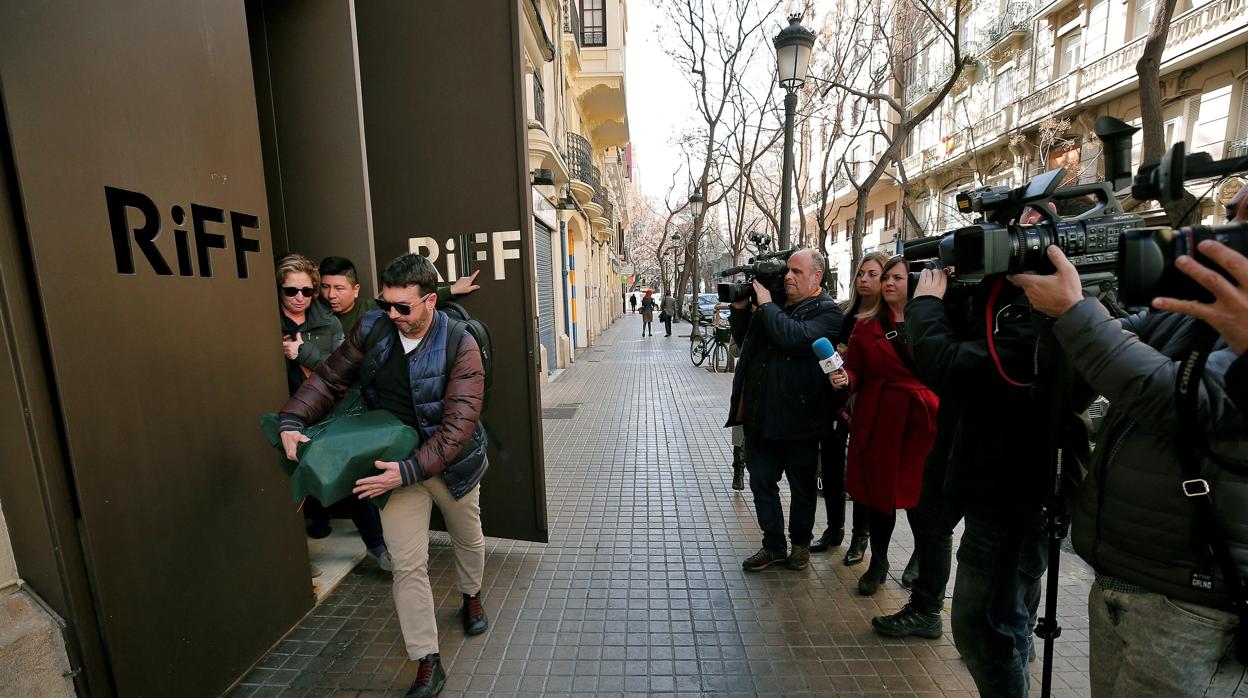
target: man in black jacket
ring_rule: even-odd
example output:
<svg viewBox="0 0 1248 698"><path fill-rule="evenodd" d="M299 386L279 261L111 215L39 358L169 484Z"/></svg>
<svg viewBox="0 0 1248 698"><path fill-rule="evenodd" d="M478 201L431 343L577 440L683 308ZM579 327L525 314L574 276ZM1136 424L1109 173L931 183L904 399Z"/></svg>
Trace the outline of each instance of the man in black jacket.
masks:
<svg viewBox="0 0 1248 698"><path fill-rule="evenodd" d="M944 303L945 274L925 270L914 298L906 307L906 333L920 377L942 397L942 428L947 428L946 404L961 404L949 444L946 492L952 506L965 512L965 530L960 542L951 620L955 643L983 696L1026 696L1029 684L1028 662L1032 643L1031 630L1040 592L1040 580L1046 568L1045 539L1041 527L1041 507L1049 487L1050 469L1047 446L1050 439L1046 404L1032 388L1038 324L1023 294L999 278L975 288L966 302L967 323L957 330ZM912 597L907 621L924 637L939 626L939 612L949 568L922 560L916 588L929 592ZM1072 458L1086 463L1087 439L1079 420L1072 406L1068 428ZM939 538L936 553L948 550L943 539L951 525L946 520L936 530L923 533Z"/></svg>
<svg viewBox="0 0 1248 698"><path fill-rule="evenodd" d="M741 347L726 426L742 425L746 435L745 457L759 523L763 531L763 548L742 563L746 571L757 571L785 561L792 570L806 568L816 511L816 473L820 438L827 435L833 422L835 400L810 346L818 338L834 338L842 321L841 309L821 287L825 262L822 254L812 248L796 251L788 260L788 271L784 277L785 307L775 304L768 289L756 280L754 286L757 303L752 309L748 300L734 303L729 319L735 342ZM779 486L782 474L788 479L792 496L789 529L792 552L788 554Z"/></svg>
<svg viewBox="0 0 1248 698"><path fill-rule="evenodd" d="M1072 507L1072 537L1075 549L1098 574L1088 600L1092 696L1143 695L1232 695L1248 681L1248 669L1242 661L1248 637L1236 628L1244 623L1244 608L1235 613L1233 582L1225 576L1248 577L1248 479L1213 462L1217 459L1232 467L1248 459L1248 420L1230 401L1225 381L1237 352L1222 338L1213 346L1198 386L1190 425L1181 423L1175 386L1192 375L1181 362L1201 342L1199 321L1170 312L1146 311L1122 320L1115 319L1094 299L1083 299L1077 271L1056 246L1047 249L1055 274L1010 277L1025 289L1035 309L1055 319L1053 333L1081 377L1111 402L1098 433L1097 457ZM1191 271L1190 259L1177 262ZM1185 450L1182 438L1192 439Z"/></svg>

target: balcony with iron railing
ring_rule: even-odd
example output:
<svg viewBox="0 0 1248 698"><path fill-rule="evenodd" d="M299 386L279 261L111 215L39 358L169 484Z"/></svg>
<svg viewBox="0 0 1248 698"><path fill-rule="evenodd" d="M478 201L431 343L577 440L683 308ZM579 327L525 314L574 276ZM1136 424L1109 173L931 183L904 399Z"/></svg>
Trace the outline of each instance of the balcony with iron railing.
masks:
<svg viewBox="0 0 1248 698"><path fill-rule="evenodd" d="M544 88L541 82L540 77L537 73L532 73L533 93L533 103L534 119L544 127L546 126L545 111L545 99Z"/></svg>
<svg viewBox="0 0 1248 698"><path fill-rule="evenodd" d="M994 49L1008 39L1020 38L1025 35L1030 25L1030 20L1033 8L1030 2L1010 2L1003 11L983 26L984 49L990 51Z"/></svg>
<svg viewBox="0 0 1248 698"><path fill-rule="evenodd" d="M568 132L567 137L567 147L566 160L568 165L572 194L582 206L586 205L595 194L600 185L600 174L597 167L593 166L592 149L589 141L579 134Z"/></svg>
<svg viewBox="0 0 1248 698"><path fill-rule="evenodd" d="M908 109L918 110L925 106L944 86L953 72L953 62L947 62L935 68L927 70L918 70L906 87L906 105Z"/></svg>
<svg viewBox="0 0 1248 698"><path fill-rule="evenodd" d="M1113 51L1041 87L1019 101L1018 123L1024 126L1058 112L1075 103L1086 103L1137 80L1136 64L1143 53L1146 35L1142 35ZM1195 53L1203 52L1208 55L1226 50L1221 39L1242 31L1248 23L1248 0L1213 0L1176 16L1171 22L1163 55L1161 68L1163 75L1179 56L1185 61L1200 59Z"/></svg>

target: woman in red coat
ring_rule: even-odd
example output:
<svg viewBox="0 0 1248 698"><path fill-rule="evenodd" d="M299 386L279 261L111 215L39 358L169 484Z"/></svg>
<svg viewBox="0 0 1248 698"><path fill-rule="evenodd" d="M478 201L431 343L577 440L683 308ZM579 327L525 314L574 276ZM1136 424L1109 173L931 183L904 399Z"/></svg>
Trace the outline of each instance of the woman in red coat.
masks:
<svg viewBox="0 0 1248 698"><path fill-rule="evenodd" d="M857 505L869 508L872 559L869 567L859 581L859 594L873 595L888 573L887 551L898 509L911 509L918 505L924 460L935 439L938 397L913 374L903 331L904 308L907 301L908 269L904 258L894 256L884 267L881 289L883 302L874 316L858 321L851 336L843 369L828 375L834 388L856 393L850 430L846 488Z"/></svg>

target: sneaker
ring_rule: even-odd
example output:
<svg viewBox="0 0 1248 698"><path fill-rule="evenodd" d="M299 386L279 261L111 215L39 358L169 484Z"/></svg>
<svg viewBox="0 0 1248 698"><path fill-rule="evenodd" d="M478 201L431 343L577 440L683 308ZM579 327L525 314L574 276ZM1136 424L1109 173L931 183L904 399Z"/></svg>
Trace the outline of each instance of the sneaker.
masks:
<svg viewBox="0 0 1248 698"><path fill-rule="evenodd" d="M745 571L760 571L774 565L786 562L787 556L783 554L778 554L763 548L742 562L742 566Z"/></svg>
<svg viewBox="0 0 1248 698"><path fill-rule="evenodd" d="M808 566L810 558L810 547L804 545L794 544L786 562L788 568L792 570L800 570L804 569Z"/></svg>
<svg viewBox="0 0 1248 698"><path fill-rule="evenodd" d="M872 561L867 570L860 578L858 584L858 593L863 596L870 596L875 594L879 587L886 579L889 568L887 562L877 562L877 559L873 557Z"/></svg>
<svg viewBox="0 0 1248 698"><path fill-rule="evenodd" d="M732 483L732 490L741 491L745 489L744 480L744 466L734 465L733 467L734 473Z"/></svg>
<svg viewBox="0 0 1248 698"><path fill-rule="evenodd" d="M419 667L416 680L405 694L405 698L423 698L439 695L445 683L446 675L440 663L440 654L434 653L421 658L419 662Z"/></svg>
<svg viewBox="0 0 1248 698"><path fill-rule="evenodd" d="M874 617L871 621L872 628L879 634L889 637L899 637L913 636L930 639L939 639L943 632L943 623L940 613L929 614L914 609L911 605L907 604L897 613L890 615Z"/></svg>
<svg viewBox="0 0 1248 698"><path fill-rule="evenodd" d="M911 589L914 583L918 578L920 572L917 554L912 554L903 572L900 583L906 589Z"/></svg>
<svg viewBox="0 0 1248 698"><path fill-rule="evenodd" d="M855 532L852 535L850 544L844 557L843 561L846 566L851 566L861 563L864 559L865 553L869 543L869 535L861 533Z"/></svg>
<svg viewBox="0 0 1248 698"><path fill-rule="evenodd" d="M811 544L810 551L816 553L825 552L831 548L840 546L844 538L844 528L834 530L827 528L819 538Z"/></svg>
<svg viewBox="0 0 1248 698"><path fill-rule="evenodd" d="M366 551L368 555L383 571L389 572L393 572L393 561L391 555L384 546Z"/></svg>
<svg viewBox="0 0 1248 698"><path fill-rule="evenodd" d="M488 626L488 621L482 606L479 593L475 594L463 594L463 606L461 611L464 630L467 635L478 635L484 632Z"/></svg>

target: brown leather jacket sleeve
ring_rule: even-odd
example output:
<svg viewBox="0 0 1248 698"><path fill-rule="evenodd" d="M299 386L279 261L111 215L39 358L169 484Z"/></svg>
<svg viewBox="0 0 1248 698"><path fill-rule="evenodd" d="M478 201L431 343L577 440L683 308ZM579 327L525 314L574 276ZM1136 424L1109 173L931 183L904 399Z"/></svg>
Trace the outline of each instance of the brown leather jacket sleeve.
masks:
<svg viewBox="0 0 1248 698"><path fill-rule="evenodd" d="M461 452L471 439L481 415L484 392L484 371L477 342L466 332L460 343L445 393L441 423L431 437L420 445L413 455L422 473L422 477L426 479L440 474Z"/></svg>
<svg viewBox="0 0 1248 698"><path fill-rule="evenodd" d="M311 425L321 420L354 383L358 375L363 356L361 347L364 339L360 334L360 322L354 327L345 340L304 382L281 409L281 414L295 416L306 425Z"/></svg>

